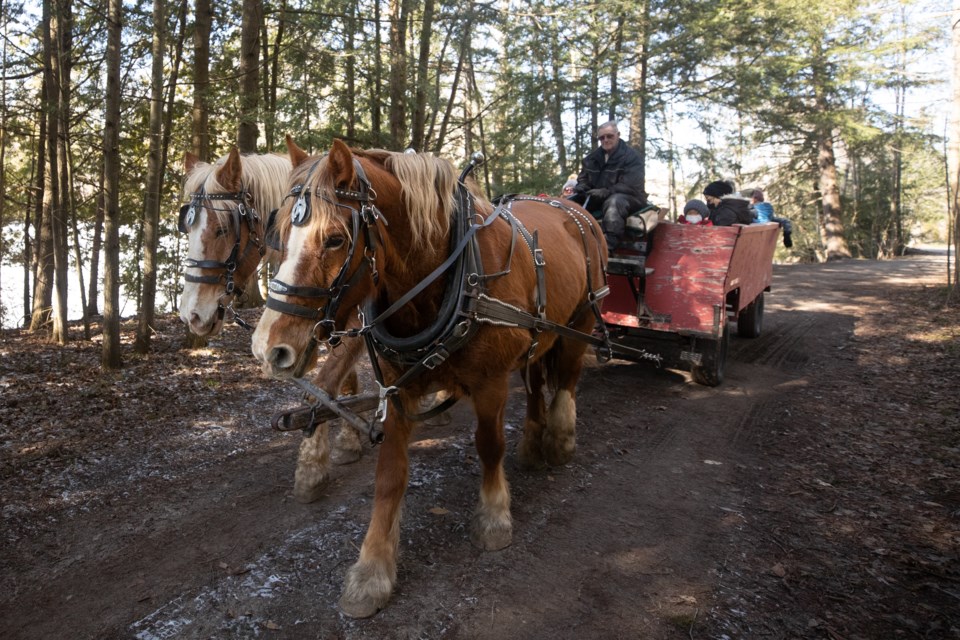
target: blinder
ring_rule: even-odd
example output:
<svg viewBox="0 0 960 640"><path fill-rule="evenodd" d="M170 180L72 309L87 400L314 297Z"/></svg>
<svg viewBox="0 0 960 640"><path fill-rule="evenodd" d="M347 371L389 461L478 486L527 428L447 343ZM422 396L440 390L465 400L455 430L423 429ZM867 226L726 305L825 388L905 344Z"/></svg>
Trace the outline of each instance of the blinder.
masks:
<svg viewBox="0 0 960 640"><path fill-rule="evenodd" d="M192 200L190 204L185 204L180 208L178 222L178 230L182 233L189 233L189 229L194 223L196 219L196 213L195 202Z"/></svg>
<svg viewBox="0 0 960 640"><path fill-rule="evenodd" d="M314 299L326 299L325 304L315 307L286 302L268 294L265 307L279 312L318 321L318 326L324 326L331 334L334 330L334 319L344 294L369 270L375 283L380 279L376 266L376 223L382 220L386 222L379 210L371 204L376 198L376 193L372 188L360 163L354 158L354 167L359 183L359 190L335 189L334 193L337 197L361 202L360 209L330 199L323 195L318 196L335 206L351 210L352 239L346 259L329 287L313 287L287 284L275 278L267 285L270 293ZM297 197L291 212L291 223L297 226L304 226L311 218L310 191L302 183L292 188L287 197ZM271 213L267 223L266 241L271 248L283 250L276 224L276 210ZM365 237L367 246L361 266L350 275L349 268L353 262L357 247L356 239L362 231ZM312 175L319 161L307 173L307 180ZM331 337L331 344L340 339Z"/></svg>

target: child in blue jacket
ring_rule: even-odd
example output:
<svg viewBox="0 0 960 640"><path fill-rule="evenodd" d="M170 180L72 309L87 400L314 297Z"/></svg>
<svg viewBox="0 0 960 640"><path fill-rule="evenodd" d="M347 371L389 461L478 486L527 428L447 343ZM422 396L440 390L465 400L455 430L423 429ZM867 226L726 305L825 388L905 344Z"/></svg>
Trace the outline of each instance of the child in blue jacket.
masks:
<svg viewBox="0 0 960 640"><path fill-rule="evenodd" d="M787 219L775 216L773 208L770 203L765 201L764 194L762 190L758 188L753 190L751 197L752 205L756 212L757 216L756 223L760 223L773 222L779 224L783 231L783 238L784 246L788 248L792 247L792 223Z"/></svg>

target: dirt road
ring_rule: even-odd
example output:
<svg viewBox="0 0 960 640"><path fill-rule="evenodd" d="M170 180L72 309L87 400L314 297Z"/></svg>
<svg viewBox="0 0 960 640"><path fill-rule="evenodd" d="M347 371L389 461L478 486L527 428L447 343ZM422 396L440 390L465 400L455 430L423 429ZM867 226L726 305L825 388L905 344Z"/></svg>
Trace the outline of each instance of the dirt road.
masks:
<svg viewBox="0 0 960 640"><path fill-rule="evenodd" d="M540 473L520 471L512 454L524 413L518 387L508 413L514 542L505 550L484 554L470 545L467 529L480 482L467 402L454 408L452 425L422 427L414 444L401 538L399 584L388 607L370 620L345 619L335 608L344 572L356 558L369 515L375 452L367 449L360 463L340 468L322 500L304 506L290 494L299 434L274 434L267 427L272 412L297 401L295 388L259 378L243 331L233 328L207 351L179 351L182 332L173 317L164 320L149 358L128 357L122 373L99 377L99 344L78 342L59 350L18 332L0 333L0 475L3 521L0 561L0 638L442 638L459 639L960 637L960 420L956 381L960 379L960 313L943 309L931 285L944 281L942 256L921 255L895 261L777 267L760 339L732 339L725 384L717 388L699 387L684 374L616 361L587 368L579 387L578 452L572 465Z"/></svg>

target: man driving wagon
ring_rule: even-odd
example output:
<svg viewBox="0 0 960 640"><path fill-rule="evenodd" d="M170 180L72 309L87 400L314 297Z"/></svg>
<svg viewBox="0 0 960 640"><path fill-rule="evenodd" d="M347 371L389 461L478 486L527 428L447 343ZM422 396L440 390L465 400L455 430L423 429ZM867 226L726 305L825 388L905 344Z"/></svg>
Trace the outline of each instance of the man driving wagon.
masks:
<svg viewBox="0 0 960 640"><path fill-rule="evenodd" d="M647 194L642 190L643 176L643 161L639 153L622 140L616 122L610 121L601 125L596 132L599 146L584 158L573 194L566 198L583 206L600 221L611 253L623 238L627 217L648 207Z"/></svg>

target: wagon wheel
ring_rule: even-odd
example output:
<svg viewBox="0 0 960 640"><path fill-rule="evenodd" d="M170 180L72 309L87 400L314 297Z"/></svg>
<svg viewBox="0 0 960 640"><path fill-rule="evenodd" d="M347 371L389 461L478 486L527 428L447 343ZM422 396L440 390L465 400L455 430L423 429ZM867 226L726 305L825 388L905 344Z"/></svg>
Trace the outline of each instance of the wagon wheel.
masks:
<svg viewBox="0 0 960 640"><path fill-rule="evenodd" d="M698 340L698 345L702 345L702 359L700 365L694 365L691 369L692 376L695 382L707 386L717 386L723 381L725 364L729 343L729 331L724 327L723 333L719 339L710 339Z"/></svg>
<svg viewBox="0 0 960 640"><path fill-rule="evenodd" d="M762 329L762 325L764 305L764 295L762 291L756 299L744 308L739 314L737 320L737 328L739 336L745 338L755 338L759 336Z"/></svg>

